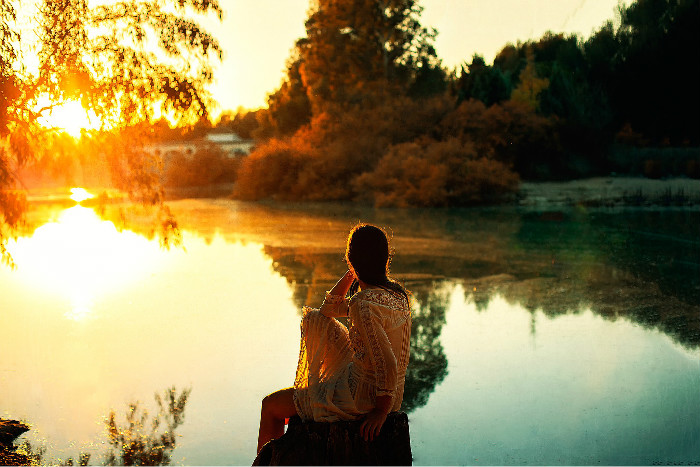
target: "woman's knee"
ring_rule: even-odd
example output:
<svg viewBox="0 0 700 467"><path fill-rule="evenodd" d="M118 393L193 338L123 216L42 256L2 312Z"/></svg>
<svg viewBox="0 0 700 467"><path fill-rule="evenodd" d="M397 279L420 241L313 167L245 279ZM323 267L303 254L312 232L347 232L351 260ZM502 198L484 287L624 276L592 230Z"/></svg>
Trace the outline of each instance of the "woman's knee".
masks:
<svg viewBox="0 0 700 467"><path fill-rule="evenodd" d="M288 418L297 413L293 400L293 389L289 388L272 393L264 397L261 404L261 414L280 419Z"/></svg>

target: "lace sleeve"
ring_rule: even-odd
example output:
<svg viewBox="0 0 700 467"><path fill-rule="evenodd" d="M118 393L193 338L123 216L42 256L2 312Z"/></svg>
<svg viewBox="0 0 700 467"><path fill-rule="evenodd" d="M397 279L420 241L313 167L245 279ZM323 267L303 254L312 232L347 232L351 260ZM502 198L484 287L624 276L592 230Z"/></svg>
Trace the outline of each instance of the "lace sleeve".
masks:
<svg viewBox="0 0 700 467"><path fill-rule="evenodd" d="M382 325L381 318L378 313L374 313L369 302L361 300L359 304L359 320L356 324L367 343L368 353L375 371L375 378L377 390L375 394L394 396L396 385L397 387L397 360L386 332Z"/></svg>
<svg viewBox="0 0 700 467"><path fill-rule="evenodd" d="M326 316L335 318L340 317L344 317L348 315L348 301L342 295L334 295L326 292L324 301L320 308L321 313Z"/></svg>

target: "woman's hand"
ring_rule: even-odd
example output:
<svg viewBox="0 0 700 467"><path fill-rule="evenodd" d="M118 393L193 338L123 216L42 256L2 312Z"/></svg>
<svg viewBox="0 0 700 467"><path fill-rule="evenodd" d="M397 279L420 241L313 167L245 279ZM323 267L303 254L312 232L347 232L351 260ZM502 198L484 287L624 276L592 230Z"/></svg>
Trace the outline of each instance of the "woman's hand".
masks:
<svg viewBox="0 0 700 467"><path fill-rule="evenodd" d="M344 276L339 280L345 284L349 284L348 289L353 282L356 278L355 275L352 270L348 269L344 275Z"/></svg>
<svg viewBox="0 0 700 467"><path fill-rule="evenodd" d="M320 313L327 317L334 318L343 316L347 316L347 302L343 306L339 305L343 298L347 293L354 279L354 276L352 272L348 270L338 281L332 289L328 293L328 295L334 297L332 300L325 299L320 308Z"/></svg>
<svg viewBox="0 0 700 467"><path fill-rule="evenodd" d="M374 409L367 414L360 426L360 433L365 441L371 441L378 436L383 425L392 406L393 397L389 395L378 395L376 398L376 404Z"/></svg>
<svg viewBox="0 0 700 467"><path fill-rule="evenodd" d="M382 410L375 408L366 415L360 426L360 434L365 441L371 441L378 436L387 417L387 413Z"/></svg>

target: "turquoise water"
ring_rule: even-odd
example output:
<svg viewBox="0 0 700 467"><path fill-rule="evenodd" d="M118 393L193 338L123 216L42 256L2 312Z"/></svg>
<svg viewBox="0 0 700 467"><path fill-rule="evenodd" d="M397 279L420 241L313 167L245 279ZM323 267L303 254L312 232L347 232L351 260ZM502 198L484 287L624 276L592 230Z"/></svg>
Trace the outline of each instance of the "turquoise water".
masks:
<svg viewBox="0 0 700 467"><path fill-rule="evenodd" d="M316 304L344 270L342 255L346 233L358 219L390 227L396 252L392 271L414 294L413 346L403 409L409 413L414 464L428 465L619 464L700 463L700 213L692 210L584 210L525 211L512 208L469 210L373 210L342 205L282 206L258 205L219 200L183 200L172 204L182 228L184 248L162 249L145 226L119 222L114 214L101 218L89 207L45 207L29 214L29 229L9 245L18 269L0 269L0 305L4 338L0 342L0 416L28 420L33 426L26 438L47 448L45 458L66 458L87 450L98 463L107 449L104 419L111 409L123 415L129 402L137 400L154 412L153 394L171 386L192 389L173 456L173 464L239 465L253 462L261 397L270 392L292 384L298 353L300 306Z"/></svg>

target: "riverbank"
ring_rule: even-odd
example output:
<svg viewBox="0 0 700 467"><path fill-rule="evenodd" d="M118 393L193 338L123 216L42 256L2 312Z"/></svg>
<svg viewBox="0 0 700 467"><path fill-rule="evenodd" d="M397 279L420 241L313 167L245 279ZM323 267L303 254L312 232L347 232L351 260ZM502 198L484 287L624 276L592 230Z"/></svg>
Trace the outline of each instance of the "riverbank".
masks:
<svg viewBox="0 0 700 467"><path fill-rule="evenodd" d="M640 207L648 206L671 207L700 205L700 180L684 178L665 179L661 180L633 177L600 177L562 182L522 182L517 197L518 205L528 207L569 206L604 207L623 207L627 206Z"/></svg>
<svg viewBox="0 0 700 467"><path fill-rule="evenodd" d="M522 207L543 208L550 206L623 207L642 207L646 206L669 207L700 206L700 180L687 178L655 179L636 177L598 177L560 182L522 182L515 197L515 204ZM173 201L187 199L230 199L234 184L227 183L201 187L179 188L165 188L166 201ZM60 204L73 205L77 203L70 199L71 194L68 189L33 189L28 192L28 201L37 204ZM80 204L87 206L128 202L124 194L112 189L84 187L97 196Z"/></svg>

